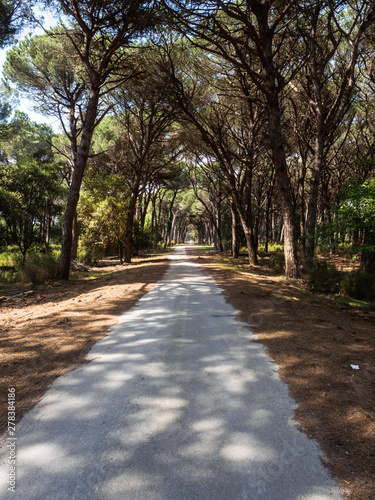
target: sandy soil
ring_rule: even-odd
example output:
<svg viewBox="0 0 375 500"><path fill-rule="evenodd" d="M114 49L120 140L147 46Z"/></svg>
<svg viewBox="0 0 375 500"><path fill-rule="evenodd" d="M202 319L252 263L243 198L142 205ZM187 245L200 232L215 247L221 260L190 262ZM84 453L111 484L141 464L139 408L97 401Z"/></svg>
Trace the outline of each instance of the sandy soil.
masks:
<svg viewBox="0 0 375 500"><path fill-rule="evenodd" d="M8 388L16 388L16 413L18 422L23 413L33 407L57 377L85 362L85 355L93 344L105 336L111 327L117 323L120 315L134 305L142 295L148 292L163 275L168 266L168 260L164 257L157 257L150 260L138 260L135 264L124 266L110 264L104 267L90 268L90 272L74 273L74 280L64 283L53 283L24 291L13 289L14 296L0 296L0 366L1 370L0 387L0 434L7 428L7 400Z"/></svg>
<svg viewBox="0 0 375 500"><path fill-rule="evenodd" d="M350 500L375 500L375 316L372 312L363 313L338 305L335 301L306 292L299 283L283 279L264 268L249 269L243 260L235 264L231 259L191 249L191 256L211 274L224 291L228 301L241 312L242 319L248 323L280 367L280 376L288 383L291 394L298 403L296 418L303 430L318 442L328 458L327 464L333 474L348 491ZM7 388L16 387L17 419L34 405L57 377L85 361L85 355L93 344L107 333L112 325L117 323L119 315L134 305L163 275L168 265L166 258L158 257L151 260L143 260L126 267L107 262L105 267L91 268L89 273L81 272L72 281L65 283L54 283L29 290L12 290L13 297L0 296L1 323L0 328L0 432L6 429ZM351 365L359 365L360 370L354 370Z"/></svg>
<svg viewBox="0 0 375 500"><path fill-rule="evenodd" d="M198 263L202 264L224 291L227 299L241 314L241 319L249 324L271 356L279 366L282 379L288 384L290 392L298 404L296 418L301 428L311 437L316 440L327 457L327 466L334 477L339 480L351 500L375 500L375 312L364 312L345 307L326 297L312 294L303 289L301 282L288 280L275 275L270 271L260 267L250 271L244 259L237 264L231 259L194 252ZM351 365L359 365L359 370L352 369Z"/></svg>

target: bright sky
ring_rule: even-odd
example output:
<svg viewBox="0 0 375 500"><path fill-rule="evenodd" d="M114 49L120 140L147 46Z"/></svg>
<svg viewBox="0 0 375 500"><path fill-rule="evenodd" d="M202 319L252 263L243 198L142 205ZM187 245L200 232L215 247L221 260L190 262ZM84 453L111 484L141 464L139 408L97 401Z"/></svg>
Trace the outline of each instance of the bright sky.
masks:
<svg viewBox="0 0 375 500"><path fill-rule="evenodd" d="M31 120L40 123L47 123L52 126L55 132L59 132L60 122L58 118L54 118L42 115L33 110L33 104L31 100L25 99L20 99L20 103L17 109L24 112L29 116ZM58 19L54 15L49 12L44 10L43 12L44 22L43 24L45 29L46 29L57 24ZM2 68L6 57L6 53L9 48L8 46L6 49L0 50L0 70L2 73ZM27 29L19 35L18 39L21 39L31 32ZM33 32L35 35L44 33L42 28L38 28ZM40 17L40 13L37 13L38 17Z"/></svg>

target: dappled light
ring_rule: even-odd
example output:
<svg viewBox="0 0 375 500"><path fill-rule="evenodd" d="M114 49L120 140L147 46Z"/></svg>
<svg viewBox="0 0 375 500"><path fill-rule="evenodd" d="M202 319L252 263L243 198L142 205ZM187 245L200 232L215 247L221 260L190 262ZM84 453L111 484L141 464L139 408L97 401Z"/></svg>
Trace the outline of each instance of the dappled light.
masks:
<svg viewBox="0 0 375 500"><path fill-rule="evenodd" d="M1 413L5 414L6 408L5 395L8 387L16 387L18 396L18 419L22 416L23 412L33 406L56 377L78 365L86 362L84 356L93 344L105 335L109 327L117 323L121 313L133 306L142 294L146 293L163 274L167 267L166 258L156 257L143 265L111 267L105 272L101 269L97 276L87 279L81 279L65 284L55 283L46 287L37 287L28 296L2 297L0 304L2 320L1 324L0 357L2 376L0 384L1 389L0 404ZM0 423L0 427L4 430L5 420Z"/></svg>
<svg viewBox="0 0 375 500"><path fill-rule="evenodd" d="M326 460L331 472L353 491L353 500L370 498L375 487L374 478L373 449L375 445L374 408L374 339L375 331L372 310L365 314L345 308L331 299L304 291L299 283L276 276L267 269L248 270L241 260L237 265L230 259L217 256L207 256L199 260L223 289L229 301L240 313L240 318L253 328L258 340L267 347L268 352L276 361L280 368L279 373L286 382L292 395L297 400L296 418L301 428L317 441L327 456ZM352 369L351 364L359 365L359 370Z"/></svg>
<svg viewBox="0 0 375 500"><path fill-rule="evenodd" d="M174 256L170 270L161 281L128 312L123 315L111 333L93 347L88 356L89 363L60 378L42 400L20 423L18 446L18 498L38 499L49 498L109 499L113 498L174 500L179 498L229 499L251 498L255 500L306 500L340 499L320 461L320 453L315 444L298 431L292 420L294 404L261 345L253 342L253 335L236 317L235 311L227 304L216 284L195 265L185 265L184 249L180 249ZM43 482L34 479L43 475Z"/></svg>

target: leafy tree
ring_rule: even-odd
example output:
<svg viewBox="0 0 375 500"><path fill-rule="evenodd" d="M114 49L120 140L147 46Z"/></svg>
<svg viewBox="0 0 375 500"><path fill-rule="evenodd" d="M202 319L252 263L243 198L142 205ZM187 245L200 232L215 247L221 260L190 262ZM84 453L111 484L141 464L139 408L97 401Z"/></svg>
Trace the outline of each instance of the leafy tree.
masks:
<svg viewBox="0 0 375 500"><path fill-rule="evenodd" d="M173 42L164 46L164 57L161 63L166 75L166 83L171 99L176 101L182 113L180 120L184 127L185 148L192 151L207 174L211 166L215 165L213 175L219 174L220 180L229 192L243 229L246 241L250 265L257 265L256 241L254 237L251 188L253 171L256 158L259 153L259 137L262 124L262 105L257 106L249 94L249 89L240 73L221 69L225 65L220 57L213 65L213 57L207 57L199 50L192 51L183 44Z"/></svg>
<svg viewBox="0 0 375 500"><path fill-rule="evenodd" d="M296 93L301 93L304 97L304 101L309 103L308 112L311 122L311 128L314 132L311 137L311 149L313 153L306 224L306 234L305 257L314 258L315 232L317 219L320 176L329 151L336 139L337 132L345 116L349 111L358 77L357 65L361 50L363 58L366 34L375 20L375 10L373 2L362 2L350 5L343 2L338 6L324 0L310 2L305 2L299 6L300 12L298 31L303 37L308 57L307 71L301 72L291 86Z"/></svg>
<svg viewBox="0 0 375 500"><path fill-rule="evenodd" d="M76 67L84 69L85 79L88 83L87 90L87 97L80 112L81 128L79 139L72 160L74 165L64 219L62 245L59 272L59 278L69 279L72 244L72 231L83 177L90 151L92 136L99 119L101 99L128 79L136 70L137 63L132 52L129 48L137 37L151 24L153 2L142 0L121 1L114 4L99 0L79 2L72 0L60 0L60 5L68 24L59 26L62 39L67 39L72 48L67 52L71 61L74 53L77 62ZM60 77L58 64L54 65L51 56L49 66ZM71 66L62 64L62 73L72 71ZM48 47L45 43L44 59L48 59ZM43 75L42 82L48 80L49 75Z"/></svg>
<svg viewBox="0 0 375 500"><path fill-rule="evenodd" d="M286 5L282 2L250 0L246 2L235 2L209 1L204 3L179 0L162 2L175 21L174 28L181 31L195 43L210 53L224 58L232 67L233 72L240 71L247 75L248 80L256 87L265 101L269 139L276 176L284 223L284 237L285 271L287 276L294 277L298 276L295 222L295 213L286 156L284 132L283 127L284 110L282 104L283 97L288 84L300 69L303 59L297 39L293 35L293 31L297 1L290 1ZM255 262L254 251L250 249L253 262Z"/></svg>
<svg viewBox="0 0 375 500"><path fill-rule="evenodd" d="M53 157L51 145L53 131L49 125L32 122L29 118L26 113L22 112L16 111L12 120L7 125L7 132L0 140L0 151L7 162L18 162L30 157L40 162L53 162Z"/></svg>
<svg viewBox="0 0 375 500"><path fill-rule="evenodd" d="M347 182L344 186L342 194L342 200L339 209L339 228L344 228L348 231L359 231L362 235L362 243L361 248L362 252L361 261L361 269L371 273L375 273L375 177L367 180L362 184L358 184L352 180Z"/></svg>
<svg viewBox="0 0 375 500"><path fill-rule="evenodd" d="M25 259L28 249L37 241L48 245L49 231L53 218L61 212L64 191L61 185L61 179L55 165L48 163L38 163L34 158L28 158L15 164L8 164L0 166L0 217L5 222L6 236L9 242L16 243Z"/></svg>
<svg viewBox="0 0 375 500"><path fill-rule="evenodd" d="M117 250L119 254L121 263L123 260L123 251L125 235L127 207L128 207L130 195L127 185L122 175L117 173L109 173L102 170L97 170L89 169L85 178L83 185L83 189L78 207L79 221L82 232L81 243L86 252L85 259L90 260L97 249L102 253L108 250Z"/></svg>
<svg viewBox="0 0 375 500"><path fill-rule="evenodd" d="M23 27L28 22L30 22L30 3L27 4L21 0L0 0L0 49L14 42L14 37Z"/></svg>
<svg viewBox="0 0 375 500"><path fill-rule="evenodd" d="M106 152L105 169L111 168L113 172L120 172L126 181L130 192L130 198L127 210L124 249L124 261L130 263L133 251L133 234L139 221L137 215L141 215L136 207L143 196L145 201L150 201L150 197L144 197L149 184L160 177L160 173L176 160L180 152L180 145L176 131L172 129L175 118L175 110L166 105L166 100L161 78L155 65L149 56L145 54L140 65L142 76L134 77L115 92L111 97L115 118L111 120L112 128L116 131L117 139L112 148ZM103 163L103 158L98 157L97 162ZM142 210L144 216L146 210ZM140 221L142 226L142 216ZM106 148L105 144L101 146Z"/></svg>

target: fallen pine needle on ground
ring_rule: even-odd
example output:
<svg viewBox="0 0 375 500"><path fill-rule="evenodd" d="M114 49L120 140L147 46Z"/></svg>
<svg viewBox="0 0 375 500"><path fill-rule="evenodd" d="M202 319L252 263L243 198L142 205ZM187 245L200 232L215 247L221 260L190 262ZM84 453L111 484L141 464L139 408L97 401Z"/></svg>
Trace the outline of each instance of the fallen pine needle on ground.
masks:
<svg viewBox="0 0 375 500"><path fill-rule="evenodd" d="M117 323L120 315L129 309L160 280L168 267L168 260L164 255L150 259L139 259L136 263L129 265L110 265L105 267L91 268L89 272L80 272L78 277L69 281L40 286L23 292L18 290L13 296L0 296L0 367L1 371L0 386L0 434L6 430L7 400L8 388L16 388L16 417L18 422L24 413L33 407L40 399L56 378L86 362L85 356L93 344L105 336L113 325Z"/></svg>
<svg viewBox="0 0 375 500"><path fill-rule="evenodd" d="M288 385L290 393L297 403L296 419L301 429L318 443L327 458L327 466L332 474L348 492L349 500L375 500L375 318L373 310L365 313L343 307L327 297L315 295L303 289L298 281L287 280L264 268L250 269L244 258L238 261L212 253L192 251L197 263L201 264L223 290L229 303L240 312L240 319L247 323L279 367L279 374ZM360 366L354 370L351 365Z"/></svg>

